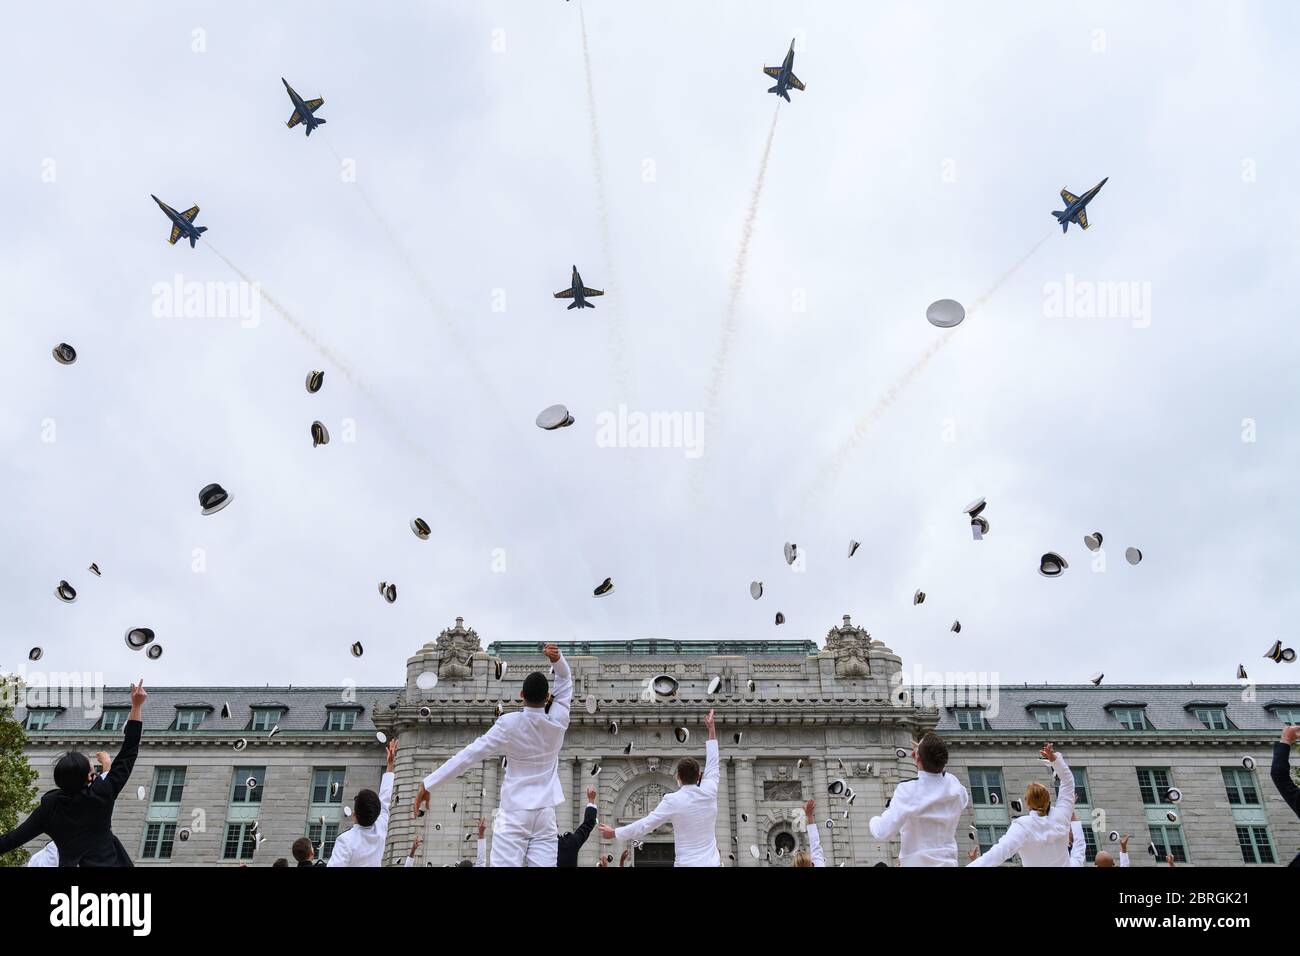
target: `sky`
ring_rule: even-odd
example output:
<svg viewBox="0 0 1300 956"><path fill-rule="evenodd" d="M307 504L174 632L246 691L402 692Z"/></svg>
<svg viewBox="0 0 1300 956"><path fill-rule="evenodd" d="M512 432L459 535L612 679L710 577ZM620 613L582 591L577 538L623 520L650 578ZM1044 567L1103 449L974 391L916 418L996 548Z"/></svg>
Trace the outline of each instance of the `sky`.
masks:
<svg viewBox="0 0 1300 956"><path fill-rule="evenodd" d="M305 3L114 4L77 13L29 3L11 12L0 46L6 102L1 170L0 328L2 670L94 671L110 684L400 684L407 657L459 617L491 640L817 640L847 612L918 674L981 673L998 682L1229 682L1242 662L1256 681L1295 682L1299 671L1261 658L1275 639L1294 645L1300 597L1289 556L1298 532L1295 306L1298 10L1288 2L1201 3L502 2L377 4L344 13ZM669 447L638 447L637 434L610 427L620 410L706 425ZM203 295L241 277L247 308L184 308L166 290L189 283ZM1060 232L1049 211L1107 176L1084 231ZM209 227L197 247L167 245L168 224L151 193ZM325 102L312 137L284 125L293 110L280 79ZM793 36L802 91L788 104L765 92ZM554 299L575 266L604 295L587 311ZM966 302L968 318L950 334L926 323L926 305L942 297ZM153 627L165 655L152 662L124 647L127 627ZM197 491L215 481L233 495L225 511L201 516ZM573 426L544 432L533 419L557 401L571 409ZM991 532L974 542L963 507L982 495ZM1047 550L1070 562L1059 579L1035 573ZM77 348L75 365L52 360L58 342ZM1104 533L1102 559L1083 548L1091 531ZM312 421L328 427L331 443L312 448ZM75 604L54 598L60 579L77 589ZM303 388L311 369L326 372L319 394ZM418 515L433 529L423 542L408 527Z"/></svg>

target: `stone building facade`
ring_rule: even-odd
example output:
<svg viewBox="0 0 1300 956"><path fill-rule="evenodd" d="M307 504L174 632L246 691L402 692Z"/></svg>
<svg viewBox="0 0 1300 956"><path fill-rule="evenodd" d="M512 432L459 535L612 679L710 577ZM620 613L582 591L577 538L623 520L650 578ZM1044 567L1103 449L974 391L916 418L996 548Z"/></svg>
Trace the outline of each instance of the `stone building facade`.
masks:
<svg viewBox="0 0 1300 956"><path fill-rule="evenodd" d="M899 657L847 617L819 645L810 641L704 642L660 640L560 643L575 675L574 709L559 768L566 801L557 811L561 831L579 823L592 786L601 819L618 826L647 813L673 784L676 760L704 754L703 715L715 708L722 760L717 835L725 866L784 866L805 842L802 801L813 798L829 864L855 866L896 862L898 846L873 840L867 826L899 783L915 775L909 742L936 727L951 744L951 770L971 789L973 801L958 826L961 846L988 845L1004 831L1029 780L1051 781L1036 752L1050 738L1075 767L1091 856L1112 829L1132 834L1133 865L1156 865L1144 849L1150 841L1192 866L1288 862L1300 842L1300 826L1267 777L1271 746L1284 723L1300 721L1300 685L908 687ZM484 648L477 634L459 619L409 658L403 686L386 688L151 688L140 760L115 814L115 831L140 865L268 865L305 832L327 853L337 832L349 825L349 804L358 789L378 786L385 758L376 733L400 738L386 864L400 864L417 833L423 839L418 862L442 866L473 857L475 820L492 818L503 770L491 759L434 792L428 813L414 820L409 810L422 776L491 726L498 713L515 707L525 674L549 668L537 642L497 642ZM127 706L127 689L110 690L102 716L34 702L17 713L28 722L29 756L47 789L55 756L65 750L116 750L118 710ZM633 851L628 865L671 865L671 833L654 833ZM593 834L579 860L585 866L623 850Z"/></svg>

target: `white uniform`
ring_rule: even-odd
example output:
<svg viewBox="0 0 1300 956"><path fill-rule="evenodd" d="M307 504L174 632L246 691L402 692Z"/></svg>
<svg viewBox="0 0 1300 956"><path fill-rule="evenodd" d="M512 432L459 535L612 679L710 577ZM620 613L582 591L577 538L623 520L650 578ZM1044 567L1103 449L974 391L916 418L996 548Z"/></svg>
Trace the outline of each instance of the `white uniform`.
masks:
<svg viewBox="0 0 1300 956"><path fill-rule="evenodd" d="M900 866L908 867L957 866L956 828L961 812L969 803L969 793L953 774L919 771L917 778L899 784L883 814L872 818L868 825L875 840L888 841L901 833Z"/></svg>
<svg viewBox="0 0 1300 956"><path fill-rule="evenodd" d="M819 836L819 832L816 823L809 823L807 826L807 832L809 843L809 850L813 863L813 867L826 867L825 859Z"/></svg>
<svg viewBox="0 0 1300 956"><path fill-rule="evenodd" d="M56 844L51 840L39 851L31 856L27 865L29 867L59 867L59 856Z"/></svg>
<svg viewBox="0 0 1300 956"><path fill-rule="evenodd" d="M1013 820L1006 834L987 852L972 862L969 866L982 867L996 866L1019 853L1023 867L1067 867L1071 865L1067 843L1075 799L1075 787L1074 778L1062 755L1056 754L1051 766L1061 782L1056 803L1045 816L1032 812Z"/></svg>
<svg viewBox="0 0 1300 956"><path fill-rule="evenodd" d="M1071 822L1070 831L1073 839L1070 845L1069 855L1070 859L1069 866L1074 867L1081 867L1086 865L1086 841L1084 835L1082 822L1076 820Z"/></svg>
<svg viewBox="0 0 1300 956"><path fill-rule="evenodd" d="M428 791L488 758L504 755L507 759L501 787L498 813L493 822L492 867L556 867L559 841L554 808L565 801L558 774L558 758L569 722L573 685L569 665L562 656L553 664L556 678L549 711L537 706L501 716L489 731L456 754L425 778L424 786Z"/></svg>
<svg viewBox="0 0 1300 956"><path fill-rule="evenodd" d="M486 839L481 839L477 841L477 851L474 867L486 867ZM416 862L414 856L408 855L403 862L403 867L414 867Z"/></svg>
<svg viewBox="0 0 1300 956"><path fill-rule="evenodd" d="M671 793L665 794L653 811L639 820L615 830L616 839L622 841L639 839L666 823L672 823L675 849L675 867L714 867L722 865L716 842L717 797L719 780L719 755L717 739L709 739L706 744L706 766L698 785L686 785Z"/></svg>
<svg viewBox="0 0 1300 956"><path fill-rule="evenodd" d="M381 867L384 846L386 838L394 776L392 772L386 772L382 777L379 795L381 809L377 820L369 826L354 825L349 829L338 835L327 865L331 867Z"/></svg>

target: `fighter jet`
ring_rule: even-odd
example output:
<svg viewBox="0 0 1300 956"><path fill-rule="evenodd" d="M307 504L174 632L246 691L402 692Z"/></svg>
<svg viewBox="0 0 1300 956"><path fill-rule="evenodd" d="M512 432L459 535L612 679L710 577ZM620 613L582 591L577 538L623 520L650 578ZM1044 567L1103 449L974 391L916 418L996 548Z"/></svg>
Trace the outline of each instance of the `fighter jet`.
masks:
<svg viewBox="0 0 1300 956"><path fill-rule="evenodd" d="M805 90L805 85L793 74L794 46L794 39L781 67L768 67L764 66L763 70L767 75L776 79L776 84L767 91L783 97L789 102L788 89L793 88L801 91Z"/></svg>
<svg viewBox="0 0 1300 956"><path fill-rule="evenodd" d="M1082 197L1077 197L1064 188L1060 191L1061 198L1066 204L1066 208L1062 211L1051 211L1053 215L1061 225L1063 233L1068 231L1068 224L1073 222L1079 225L1082 229L1087 230L1089 226L1086 211L1086 207L1108 180L1108 176L1099 183L1086 192Z"/></svg>
<svg viewBox="0 0 1300 956"><path fill-rule="evenodd" d="M198 238L208 229L204 226L194 226L193 222L200 210L196 204L184 212L180 213L151 194L153 199L173 223L172 229L168 242L173 245L183 236L189 239L191 247L195 247Z"/></svg>
<svg viewBox="0 0 1300 956"><path fill-rule="evenodd" d="M565 290L553 294L556 299L572 298L576 300L568 306L568 311L577 308L595 308L594 304L586 301L587 297L604 296L604 291L585 287L575 264L572 269L571 287Z"/></svg>
<svg viewBox="0 0 1300 956"><path fill-rule="evenodd" d="M305 134L309 137L313 129L327 122L323 119L316 118L313 114L324 102L323 98L318 98L305 102L288 83L282 78L283 83L294 106L294 111L287 122L287 127L292 128L301 123L305 126Z"/></svg>

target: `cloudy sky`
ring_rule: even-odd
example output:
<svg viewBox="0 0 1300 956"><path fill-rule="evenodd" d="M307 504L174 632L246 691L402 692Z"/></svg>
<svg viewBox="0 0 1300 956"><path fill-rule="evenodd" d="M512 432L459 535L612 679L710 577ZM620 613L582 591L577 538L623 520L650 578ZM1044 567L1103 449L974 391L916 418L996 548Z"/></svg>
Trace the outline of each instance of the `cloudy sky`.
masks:
<svg viewBox="0 0 1300 956"><path fill-rule="evenodd" d="M11 12L0 46L3 87L0 373L2 669L15 670L39 644L46 669L100 671L110 683L399 683L405 658L458 615L491 639L817 639L848 612L917 669L986 672L1003 681L1226 682L1243 661L1258 680L1297 679L1260 656L1272 641L1296 636L1296 395L1297 13L1292 3L842 3L546 2L378 4L337 13L314 3L117 4L67 11L31 3ZM619 409L708 419L702 447L645 448L597 426ZM261 287L258 313L189 311L163 290L239 280L217 252ZM1086 232L1060 233L1048 212L1108 175ZM779 63L793 35L805 90L779 106L760 67ZM198 247L172 246L151 192L210 228ZM325 128L291 131L282 75L305 97L324 96ZM606 296L581 312L553 299L575 265ZM975 307L950 337L925 322L926 304L947 296ZM128 626L154 627L166 655L151 663L123 647ZM226 511L201 517L196 492L215 481L234 494ZM538 410L565 402L577 423L550 433L533 425ZM990 535L975 543L961 508L985 495ZM1059 580L1037 576L1038 555L1054 549L1071 562ZM1105 534L1104 571L1081 543L1094 530ZM49 350L61 341L78 349L74 366L56 365ZM333 440L313 449L308 428L319 418ZM74 605L54 599L60 578L79 590ZM309 396L302 381L319 367L326 386ZM407 527L417 514L434 529L422 542ZM793 569L781 557L786 540L805 554ZM398 584L395 605L377 595L380 580ZM594 130L579 15L585 16Z"/></svg>

